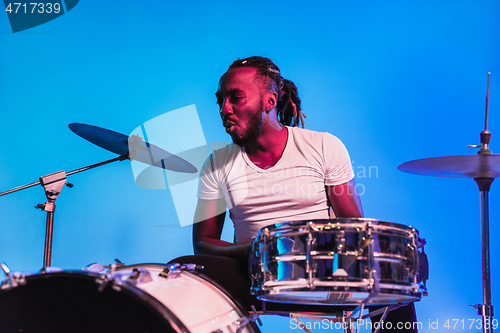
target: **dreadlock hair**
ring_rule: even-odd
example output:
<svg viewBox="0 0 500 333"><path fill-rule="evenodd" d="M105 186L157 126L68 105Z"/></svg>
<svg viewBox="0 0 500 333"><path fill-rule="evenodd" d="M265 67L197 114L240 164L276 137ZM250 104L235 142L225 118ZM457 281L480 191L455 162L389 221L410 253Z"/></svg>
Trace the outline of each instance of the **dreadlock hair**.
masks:
<svg viewBox="0 0 500 333"><path fill-rule="evenodd" d="M298 96L297 88L293 82L282 77L279 68L270 59L258 56L254 56L248 58L236 60L230 65L228 70L240 67L254 67L257 71L257 75L261 77L267 90L276 92L277 96L277 103L278 119L281 124L285 126L290 126L297 127L301 122L303 129L305 116L301 111L301 102Z"/></svg>

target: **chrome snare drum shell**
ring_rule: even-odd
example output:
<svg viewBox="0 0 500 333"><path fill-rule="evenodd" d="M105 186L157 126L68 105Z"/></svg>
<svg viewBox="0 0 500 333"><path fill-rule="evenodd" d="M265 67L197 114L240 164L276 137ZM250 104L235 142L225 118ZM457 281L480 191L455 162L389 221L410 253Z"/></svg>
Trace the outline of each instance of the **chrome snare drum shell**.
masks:
<svg viewBox="0 0 500 333"><path fill-rule="evenodd" d="M362 303L369 305L385 305L419 301L426 292L427 262L423 247L425 243L419 236L416 229L400 224L364 218L344 218L342 219L301 221L283 223L263 228L259 232L258 237L254 240L250 263L250 272L252 280L252 291L263 301L301 304L343 306L356 306Z"/></svg>

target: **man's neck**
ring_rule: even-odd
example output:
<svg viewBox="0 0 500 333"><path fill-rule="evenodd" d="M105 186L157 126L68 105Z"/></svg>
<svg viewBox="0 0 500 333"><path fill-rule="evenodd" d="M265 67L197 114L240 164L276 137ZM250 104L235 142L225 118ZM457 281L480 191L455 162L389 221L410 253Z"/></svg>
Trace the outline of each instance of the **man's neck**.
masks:
<svg viewBox="0 0 500 333"><path fill-rule="evenodd" d="M265 169L272 167L278 162L282 155L287 143L288 135L288 131L286 127L279 125L279 127L263 128L263 130L257 139L252 143L245 146L245 151L252 162L260 168Z"/></svg>

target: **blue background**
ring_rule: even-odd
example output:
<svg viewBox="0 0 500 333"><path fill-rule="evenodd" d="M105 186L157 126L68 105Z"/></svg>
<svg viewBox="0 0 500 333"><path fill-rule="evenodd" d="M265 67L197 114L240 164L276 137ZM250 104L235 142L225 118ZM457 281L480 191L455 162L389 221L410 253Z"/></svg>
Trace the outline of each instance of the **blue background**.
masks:
<svg viewBox="0 0 500 333"><path fill-rule="evenodd" d="M430 266L429 295L416 305L418 318L427 332L429 323L438 320L440 329L447 319L465 320L481 318L468 304L482 303L479 192L473 180L434 178L405 174L397 170L398 164L420 158L477 153L466 145L479 143L479 132L483 131L487 72L491 72L489 129L492 133L491 150L499 153L500 121L500 3L496 1L447 1L267 1L263 2L203 1L126 1L114 2L82 1L68 13L46 24L13 34L6 14L0 14L0 112L1 118L0 191L37 181L38 177L61 170L69 171L116 156L82 139L68 129L67 124L80 121L128 134L136 127L166 112L195 103L207 143L229 141L221 124L214 95L219 77L234 59L255 55L269 56L281 69L282 75L298 84L308 129L330 132L339 137L349 150L358 182L364 190L361 197L366 217L415 226L426 240ZM80 269L91 262L111 263L115 257L128 264L147 262L163 262L191 252L191 226L180 228L170 190L147 190L136 186L129 161L123 161L69 177L75 188L64 188L56 204L52 265L66 269ZM32 207L47 200L40 186L1 197L0 259L15 271L36 271L42 267L46 214ZM499 201L498 184L493 183L490 196L491 265L493 304L499 301ZM262 332L293 332L288 319L265 316ZM189 120L178 134L179 141L189 138ZM224 238L232 239L232 228L225 228Z"/></svg>

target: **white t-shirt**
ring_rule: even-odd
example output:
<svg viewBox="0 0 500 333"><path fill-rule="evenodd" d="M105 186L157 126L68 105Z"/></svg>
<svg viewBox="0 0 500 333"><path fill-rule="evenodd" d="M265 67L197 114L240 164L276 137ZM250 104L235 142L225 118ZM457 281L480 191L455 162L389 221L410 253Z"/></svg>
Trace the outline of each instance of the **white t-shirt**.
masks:
<svg viewBox="0 0 500 333"><path fill-rule="evenodd" d="M329 210L325 186L333 186L341 184L355 178L347 150L339 139L328 133L321 133L295 127L287 127L288 131L287 143L280 159L273 167L264 170L255 165L249 158L245 151L236 144L231 144L219 150L214 151L206 160L200 173L198 195L199 199L214 200L224 197L234 225L238 243L249 242L259 229L276 223L316 219L329 219Z"/></svg>

